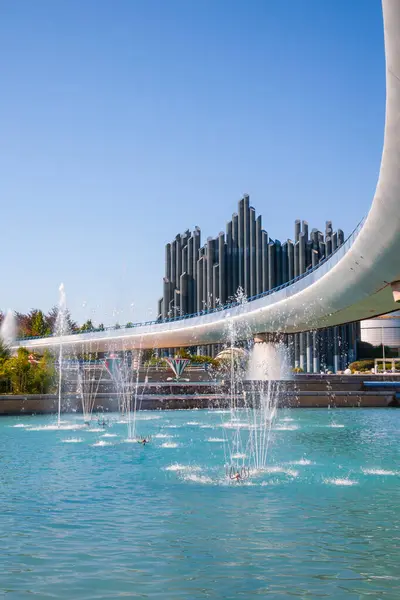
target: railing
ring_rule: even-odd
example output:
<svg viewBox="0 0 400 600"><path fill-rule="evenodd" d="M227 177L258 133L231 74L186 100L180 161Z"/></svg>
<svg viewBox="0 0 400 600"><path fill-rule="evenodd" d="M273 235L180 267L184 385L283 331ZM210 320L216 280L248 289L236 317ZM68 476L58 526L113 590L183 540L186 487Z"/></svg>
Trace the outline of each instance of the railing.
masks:
<svg viewBox="0 0 400 600"><path fill-rule="evenodd" d="M100 328L95 328L83 331L72 331L67 335L77 335L89 333L99 333L105 331L117 331L120 329L127 329L180 321L202 316L223 311L237 307L245 303L235 301L217 307L212 309L205 309L191 314L187 314L169 318L135 323L130 324L126 326L112 326ZM246 299L246 304L255 300L269 296L290 286L310 275L318 270L334 257L340 251L346 246L351 247L363 225L365 218L363 218L352 232L340 246L333 252L322 260L314 267L301 274L287 282L269 290L250 297ZM33 336L20 338L16 341L23 341L37 339L42 339L59 336L54 333L43 336Z"/></svg>

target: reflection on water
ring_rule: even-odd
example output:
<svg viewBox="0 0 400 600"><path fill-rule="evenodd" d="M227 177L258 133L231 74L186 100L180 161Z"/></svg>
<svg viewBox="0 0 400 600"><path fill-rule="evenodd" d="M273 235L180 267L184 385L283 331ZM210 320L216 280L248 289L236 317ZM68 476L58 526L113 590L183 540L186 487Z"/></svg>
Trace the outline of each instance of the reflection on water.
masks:
<svg viewBox="0 0 400 600"><path fill-rule="evenodd" d="M230 415L215 411L183 411L142 414L139 434L151 440L149 444L126 443L126 425L117 422L120 417L110 415L110 430L77 428L79 417L65 418L62 429L53 428L54 418L46 417L3 418L0 422L0 529L2 553L0 592L16 598L100 599L124 597L148 597L169 600L215 598L348 598L398 598L400 553L398 540L400 497L399 441L400 411L371 409L325 411L300 409L279 412L273 430L267 467L250 473L250 478L238 483L227 479L223 465L230 428L221 427Z"/></svg>

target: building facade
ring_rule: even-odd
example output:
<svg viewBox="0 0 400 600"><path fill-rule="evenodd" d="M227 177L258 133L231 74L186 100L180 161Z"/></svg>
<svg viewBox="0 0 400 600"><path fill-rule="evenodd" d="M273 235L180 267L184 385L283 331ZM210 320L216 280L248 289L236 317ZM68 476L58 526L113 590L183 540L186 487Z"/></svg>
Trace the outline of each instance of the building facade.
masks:
<svg viewBox="0 0 400 600"><path fill-rule="evenodd" d="M158 318L163 319L212 310L235 299L238 293L250 299L290 281L317 265L336 250L344 241L344 234L342 230L333 231L332 222L327 220L324 233L315 228L310 231L307 221L296 220L294 228L294 238L282 242L271 237L263 227L261 215L257 216L254 207L250 206L249 196L245 194L238 204L238 211L226 225L225 232L221 231L216 238L209 237L203 245L201 241L201 232L199 228L178 235L165 247L165 273L163 281L163 294L158 303ZM289 348L293 366L308 372L318 372L322 369L336 371L345 368L355 357L357 327L353 324L323 330L284 336ZM210 353L215 354L216 348L207 348Z"/></svg>
<svg viewBox="0 0 400 600"><path fill-rule="evenodd" d="M388 347L392 350L400 351L400 311L395 311L395 312L372 319L368 319L360 322L360 337L361 341L371 344L376 347L384 345Z"/></svg>

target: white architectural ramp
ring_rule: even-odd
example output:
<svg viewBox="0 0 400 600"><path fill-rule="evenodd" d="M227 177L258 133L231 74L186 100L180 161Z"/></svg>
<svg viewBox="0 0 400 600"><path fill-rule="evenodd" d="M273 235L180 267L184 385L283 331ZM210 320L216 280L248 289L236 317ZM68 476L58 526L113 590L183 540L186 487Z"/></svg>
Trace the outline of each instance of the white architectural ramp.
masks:
<svg viewBox="0 0 400 600"><path fill-rule="evenodd" d="M67 336L61 340L66 346L77 349L90 347L94 351L135 348L173 347L225 342L232 327L249 335L258 333L279 331L289 333L342 324L390 312L399 307L394 303L393 290L400 279L400 0L383 0L384 31L386 62L386 116L384 142L379 179L370 211L364 223L358 227L342 246L321 265L291 284L239 306L232 306L219 311L160 323L151 323L125 328ZM22 340L16 344L37 350L59 345L59 337Z"/></svg>

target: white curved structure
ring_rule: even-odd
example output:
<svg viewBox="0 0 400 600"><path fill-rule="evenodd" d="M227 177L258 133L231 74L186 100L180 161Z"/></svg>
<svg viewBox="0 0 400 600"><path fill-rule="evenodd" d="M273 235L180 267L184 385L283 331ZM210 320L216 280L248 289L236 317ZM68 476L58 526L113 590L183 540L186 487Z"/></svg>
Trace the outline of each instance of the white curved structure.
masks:
<svg viewBox="0 0 400 600"><path fill-rule="evenodd" d="M391 283L400 280L400 0L383 0L384 31L386 60L386 115L384 144L379 179L370 211L364 224L323 265L291 285L244 305L200 316L169 322L139 326L129 329L122 329L68 336L62 342L77 349L90 346L94 350L124 349L131 348L172 347L216 343L226 340L230 327L240 331L248 336L262 332L297 332L355 321L390 312L398 308L394 302ZM59 338L47 338L21 341L20 345L36 350L60 344Z"/></svg>

